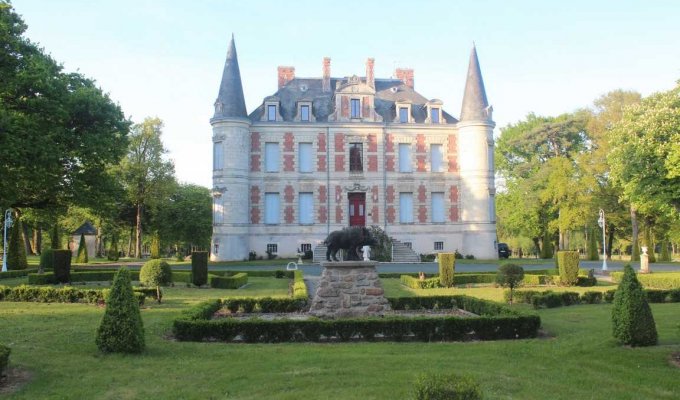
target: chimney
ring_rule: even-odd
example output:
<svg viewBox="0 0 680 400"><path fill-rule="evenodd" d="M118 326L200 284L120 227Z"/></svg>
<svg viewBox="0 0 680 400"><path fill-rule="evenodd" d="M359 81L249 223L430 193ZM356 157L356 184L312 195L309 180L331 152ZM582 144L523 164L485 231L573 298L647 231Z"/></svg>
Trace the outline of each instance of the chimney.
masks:
<svg viewBox="0 0 680 400"><path fill-rule="evenodd" d="M322 91L325 92L329 92L331 91L330 78L331 74L330 69L330 64L331 60L330 57L324 57L323 60L323 67L322 71L323 75L322 82Z"/></svg>
<svg viewBox="0 0 680 400"><path fill-rule="evenodd" d="M374 67L374 58L368 58L366 62L366 79L367 85L373 88L375 88Z"/></svg>
<svg viewBox="0 0 680 400"><path fill-rule="evenodd" d="M414 89L414 70L412 69L407 69L397 68L395 71L395 75L397 79L401 80L404 84L412 89Z"/></svg>
<svg viewBox="0 0 680 400"><path fill-rule="evenodd" d="M289 82L295 78L295 67L289 66L278 66L278 89L280 89L284 86Z"/></svg>

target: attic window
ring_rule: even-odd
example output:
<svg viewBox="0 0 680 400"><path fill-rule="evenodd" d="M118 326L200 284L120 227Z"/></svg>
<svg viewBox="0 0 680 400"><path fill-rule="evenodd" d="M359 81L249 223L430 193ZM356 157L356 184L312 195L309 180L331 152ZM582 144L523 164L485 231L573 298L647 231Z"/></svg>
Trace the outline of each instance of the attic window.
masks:
<svg viewBox="0 0 680 400"><path fill-rule="evenodd" d="M277 115L276 105L268 105L267 108L267 121L276 121L276 113Z"/></svg>
<svg viewBox="0 0 680 400"><path fill-rule="evenodd" d="M399 107L399 122L402 123L407 123L409 119L408 118L408 107Z"/></svg>
<svg viewBox="0 0 680 400"><path fill-rule="evenodd" d="M310 109L309 105L301 105L300 108L300 117L301 121L308 122L310 121Z"/></svg>
<svg viewBox="0 0 680 400"><path fill-rule="evenodd" d="M358 99L351 99L351 118L361 118L361 113L360 100Z"/></svg>
<svg viewBox="0 0 680 400"><path fill-rule="evenodd" d="M440 122L440 109L436 107L432 107L431 109L430 107L430 118L432 123L435 124L439 124Z"/></svg>

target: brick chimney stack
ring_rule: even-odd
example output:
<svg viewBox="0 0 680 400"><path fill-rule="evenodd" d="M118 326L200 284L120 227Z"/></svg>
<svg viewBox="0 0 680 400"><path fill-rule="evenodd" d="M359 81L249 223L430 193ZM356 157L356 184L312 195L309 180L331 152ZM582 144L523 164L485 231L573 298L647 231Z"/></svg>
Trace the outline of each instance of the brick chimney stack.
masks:
<svg viewBox="0 0 680 400"><path fill-rule="evenodd" d="M323 58L323 62L322 77L323 75L322 84L322 91L325 92L330 92L331 90L330 79L331 75L330 64L331 60L330 57L325 57Z"/></svg>
<svg viewBox="0 0 680 400"><path fill-rule="evenodd" d="M280 89L284 86L289 82L295 78L295 67L289 66L278 66L278 89Z"/></svg>
<svg viewBox="0 0 680 400"><path fill-rule="evenodd" d="M412 89L414 89L414 70L412 69L407 69L397 68L395 71L395 75L397 79L401 80L404 84Z"/></svg>
<svg viewBox="0 0 680 400"><path fill-rule="evenodd" d="M366 79L367 85L373 88L375 88L374 67L374 58L368 58L366 62Z"/></svg>

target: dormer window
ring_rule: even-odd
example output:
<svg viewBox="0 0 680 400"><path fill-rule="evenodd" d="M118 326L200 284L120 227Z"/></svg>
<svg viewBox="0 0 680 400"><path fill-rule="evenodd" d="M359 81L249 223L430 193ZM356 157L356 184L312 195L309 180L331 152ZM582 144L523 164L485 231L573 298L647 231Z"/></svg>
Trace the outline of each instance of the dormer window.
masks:
<svg viewBox="0 0 680 400"><path fill-rule="evenodd" d="M312 101L308 99L303 99L297 102L297 113L293 121L304 122L315 122L315 118L312 112Z"/></svg>
<svg viewBox="0 0 680 400"><path fill-rule="evenodd" d="M396 112L396 116L393 122L400 123L404 124L414 122L411 116L411 108L412 106L409 100L399 100L395 102Z"/></svg>
<svg viewBox="0 0 680 400"><path fill-rule="evenodd" d="M432 99L426 103L427 113L427 117L424 123L435 124L441 124L443 120L442 113L442 106L443 104L441 100L437 99Z"/></svg>
<svg viewBox="0 0 680 400"><path fill-rule="evenodd" d="M280 113L280 103L278 98L274 96L269 96L271 97L266 98L264 104L264 111L261 120L269 122L277 122L284 121Z"/></svg>
<svg viewBox="0 0 680 400"><path fill-rule="evenodd" d="M361 118L361 108L360 99L351 99L350 104L351 102L351 118Z"/></svg>
<svg viewBox="0 0 680 400"><path fill-rule="evenodd" d="M305 122L309 122L310 120L310 109L309 105L301 105L300 108L300 117L301 121Z"/></svg>
<svg viewBox="0 0 680 400"><path fill-rule="evenodd" d="M408 117L408 107L399 107L399 122L402 123L408 123L409 118Z"/></svg>
<svg viewBox="0 0 680 400"><path fill-rule="evenodd" d="M432 107L431 109L430 107L430 118L432 123L435 124L439 124L440 122L440 109L436 107Z"/></svg>
<svg viewBox="0 0 680 400"><path fill-rule="evenodd" d="M267 108L267 121L276 121L276 114L277 114L276 110L277 106L275 105L268 105Z"/></svg>

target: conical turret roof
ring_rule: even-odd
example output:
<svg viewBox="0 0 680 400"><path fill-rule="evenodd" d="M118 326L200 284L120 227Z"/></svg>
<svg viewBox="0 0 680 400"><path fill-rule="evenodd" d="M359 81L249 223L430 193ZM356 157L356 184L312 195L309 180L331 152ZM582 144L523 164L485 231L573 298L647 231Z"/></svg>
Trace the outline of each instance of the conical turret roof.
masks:
<svg viewBox="0 0 680 400"><path fill-rule="evenodd" d="M214 118L247 118L247 114L237 55L233 34L228 49L228 50L219 91L217 99L215 103L215 111Z"/></svg>
<svg viewBox="0 0 680 400"><path fill-rule="evenodd" d="M473 45L470 57L465 89L460 117L460 122L471 121L489 121L491 118L483 80L476 51L476 47Z"/></svg>

